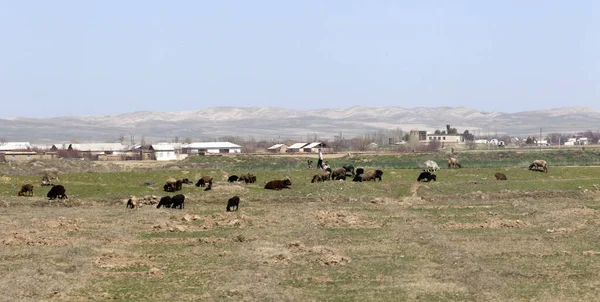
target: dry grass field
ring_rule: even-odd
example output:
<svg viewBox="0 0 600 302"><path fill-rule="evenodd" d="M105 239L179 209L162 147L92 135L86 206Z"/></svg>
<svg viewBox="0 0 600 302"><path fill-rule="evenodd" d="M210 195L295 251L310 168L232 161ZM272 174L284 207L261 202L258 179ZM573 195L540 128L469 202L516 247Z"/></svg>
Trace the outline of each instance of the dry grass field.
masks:
<svg viewBox="0 0 600 302"><path fill-rule="evenodd" d="M600 167L550 167L549 173L528 171L526 166L470 167L439 170L437 182L417 183L418 169L384 167L383 181L366 183L335 181L313 184L309 182L315 170L306 170L302 157L295 164L291 158L268 159L240 157L207 157L173 165L126 167L116 164L66 162L55 165L62 172L59 183L66 187L69 199L49 201L44 197L49 188L39 186L40 172L55 164L39 162L19 167L3 167L0 189L0 299L7 301L77 301L100 300L151 301L569 301L597 301L600 293ZM211 191L185 185L182 192L186 196L185 209L158 209L142 197L172 195L161 190L167 177L198 179L202 175L212 175L216 181ZM252 169L259 179L256 184L226 183L226 176L247 172L255 162L264 160L263 169ZM377 158L343 158L330 161L336 166L347 163L368 168L379 168ZM292 189L279 191L263 190L266 181L290 176ZM29 182L36 186L32 197L16 197L20 185ZM227 200L235 194L241 198L239 212L225 212ZM124 206L130 195L138 196L140 207L132 210ZM508 176L508 181L496 181L493 174L501 171Z"/></svg>

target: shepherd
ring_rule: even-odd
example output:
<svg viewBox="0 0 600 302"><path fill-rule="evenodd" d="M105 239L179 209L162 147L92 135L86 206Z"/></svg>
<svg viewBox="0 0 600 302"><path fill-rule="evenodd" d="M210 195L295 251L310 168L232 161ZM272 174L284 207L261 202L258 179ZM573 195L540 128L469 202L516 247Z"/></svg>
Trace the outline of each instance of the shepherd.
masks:
<svg viewBox="0 0 600 302"><path fill-rule="evenodd" d="M323 164L323 157L322 152L320 147L318 150L318 159L317 168L320 169L324 169Z"/></svg>

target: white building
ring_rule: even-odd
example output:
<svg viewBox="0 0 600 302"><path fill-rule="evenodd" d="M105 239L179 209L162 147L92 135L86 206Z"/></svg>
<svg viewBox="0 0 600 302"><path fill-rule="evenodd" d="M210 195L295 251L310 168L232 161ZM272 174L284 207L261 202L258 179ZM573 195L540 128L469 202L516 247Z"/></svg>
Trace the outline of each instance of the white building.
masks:
<svg viewBox="0 0 600 302"><path fill-rule="evenodd" d="M174 147L171 144L167 143L161 143L157 144L154 144L150 146L150 150L153 151L155 160L159 161L176 160L177 158Z"/></svg>
<svg viewBox="0 0 600 302"><path fill-rule="evenodd" d="M7 142L5 143L0 143L0 151L11 151L24 150L28 150L32 148L31 144L28 142Z"/></svg>
<svg viewBox="0 0 600 302"><path fill-rule="evenodd" d="M292 145L288 147L287 152L303 152L303 147L309 144L307 143L295 143Z"/></svg>
<svg viewBox="0 0 600 302"><path fill-rule="evenodd" d="M287 145L283 144L275 144L267 149L268 152L273 153L284 153L287 151L288 147Z"/></svg>
<svg viewBox="0 0 600 302"><path fill-rule="evenodd" d="M182 152L188 154L199 154L208 153L215 154L222 153L220 154L237 153L241 153L241 146L228 142L196 142L183 146Z"/></svg>

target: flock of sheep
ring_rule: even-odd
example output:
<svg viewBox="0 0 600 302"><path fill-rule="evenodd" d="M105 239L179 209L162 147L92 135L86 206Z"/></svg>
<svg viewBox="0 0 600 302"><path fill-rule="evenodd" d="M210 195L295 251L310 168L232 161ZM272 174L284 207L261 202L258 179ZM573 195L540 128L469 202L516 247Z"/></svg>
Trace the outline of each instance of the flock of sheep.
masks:
<svg viewBox="0 0 600 302"><path fill-rule="evenodd" d="M383 170L370 170L366 171L362 168L357 168L356 172L353 165L348 165L342 167L333 169L329 168L318 173L313 176L311 182L314 183L330 180L346 180L347 177L353 177L353 181L357 182L382 180ZM67 199L66 190L64 186L51 184L52 180L58 180L58 175L50 175L46 172L42 178L42 186L53 186L46 196L51 200L58 198L61 199ZM158 203L157 208L163 207L184 209L185 196L182 193L174 196L163 196ZM425 168L418 176L417 181L437 181L437 176L432 172L436 172L441 169L435 161L429 160L424 163ZM168 178L163 186L163 190L167 192L175 192L181 190L184 183L190 185L194 183L186 178L179 180L172 178ZM286 178L282 180L274 180L267 182L263 188L273 190L280 190L288 188L292 185L290 178ZM233 175L228 177L228 182L236 182L255 183L257 180L256 176L251 173L244 173L239 176ZM195 184L196 187L205 187L205 191L211 190L214 179L210 176L202 176ZM534 160L529 166L529 170L548 172L547 163L545 160ZM33 196L33 190L34 186L31 184L24 184L18 192L17 196ZM239 196L234 196L228 200L226 211L238 210L240 200ZM448 160L448 168L461 168L462 166L457 158L451 157ZM136 197L131 197L127 203L127 208L137 208L137 203ZM499 172L494 175L497 180L507 180L506 174Z"/></svg>
<svg viewBox="0 0 600 302"><path fill-rule="evenodd" d="M437 172L440 169L436 162L431 160L424 162L425 168L418 177L417 181L421 181L424 180L428 182L432 180L436 182L437 176L431 172ZM547 161L538 159L533 161L529 166L529 170L541 171L546 173L548 172L547 165ZM451 156L448 160L448 168L460 168L462 167L458 159ZM494 175L497 180L507 180L506 174L498 172Z"/></svg>

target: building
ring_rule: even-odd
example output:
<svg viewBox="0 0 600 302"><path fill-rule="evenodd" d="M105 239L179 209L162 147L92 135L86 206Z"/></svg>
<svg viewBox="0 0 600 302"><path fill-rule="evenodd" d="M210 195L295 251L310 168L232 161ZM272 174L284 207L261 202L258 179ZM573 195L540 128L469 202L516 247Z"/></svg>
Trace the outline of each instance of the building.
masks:
<svg viewBox="0 0 600 302"><path fill-rule="evenodd" d="M283 144L276 144L272 146L268 148L267 147L267 152L272 153L284 153L287 151L288 147L287 145Z"/></svg>
<svg viewBox="0 0 600 302"><path fill-rule="evenodd" d="M0 154L0 161L9 162L24 162L32 160L58 159L58 154L55 152L38 153L33 151L8 151Z"/></svg>
<svg viewBox="0 0 600 302"><path fill-rule="evenodd" d="M157 144L154 144L149 147L149 150L152 151L154 159L158 161L176 160L177 158L174 147L171 144L167 143L161 143Z"/></svg>
<svg viewBox="0 0 600 302"><path fill-rule="evenodd" d="M222 154L237 153L241 153L241 146L228 142L197 142L186 145L182 147L182 152L186 154L207 154L205 153L214 154Z"/></svg>
<svg viewBox="0 0 600 302"><path fill-rule="evenodd" d="M299 152L304 152L304 151L303 147L309 144L307 143L295 143L290 146L289 147L286 152L294 152L292 153Z"/></svg>
<svg viewBox="0 0 600 302"><path fill-rule="evenodd" d="M69 144L54 144L50 150L55 151L63 150L72 151L76 151L89 156L96 156L104 154L122 154L127 151L125 146L120 143L73 143Z"/></svg>
<svg viewBox="0 0 600 302"><path fill-rule="evenodd" d="M323 143L319 142L312 142L314 143L310 143L305 146L302 147L304 153L305 152L309 153L314 152L318 152L320 148L321 149L326 147Z"/></svg>
<svg viewBox="0 0 600 302"><path fill-rule="evenodd" d="M29 142L8 142L4 143L0 143L0 152L9 151L20 151L29 150L33 147L32 146Z"/></svg>

